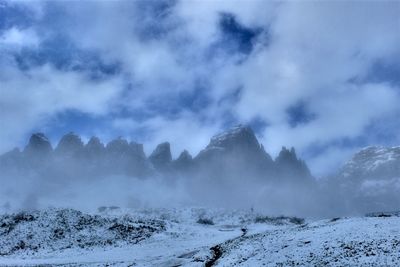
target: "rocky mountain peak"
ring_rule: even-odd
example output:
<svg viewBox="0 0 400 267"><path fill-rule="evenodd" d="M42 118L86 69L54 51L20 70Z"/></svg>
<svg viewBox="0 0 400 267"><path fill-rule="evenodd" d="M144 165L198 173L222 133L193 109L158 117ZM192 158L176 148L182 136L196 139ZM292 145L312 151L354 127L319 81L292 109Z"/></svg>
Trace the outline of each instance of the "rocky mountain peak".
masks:
<svg viewBox="0 0 400 267"><path fill-rule="evenodd" d="M115 153L121 153L123 154L128 152L129 150L129 144L127 140L121 137L118 137L118 138L111 141L106 145L106 149L108 152Z"/></svg>
<svg viewBox="0 0 400 267"><path fill-rule="evenodd" d="M95 154L103 152L105 148L104 144L102 143L98 137L92 136L88 142L85 147L88 152Z"/></svg>
<svg viewBox="0 0 400 267"><path fill-rule="evenodd" d="M161 167L161 168L166 166L167 165L172 161L172 157L170 149L170 144L169 142L166 142L159 144L149 157L150 162L157 168Z"/></svg>
<svg viewBox="0 0 400 267"><path fill-rule="evenodd" d="M70 132L62 137L60 140L56 149L56 152L61 153L75 153L83 150L84 146L84 145L80 137L74 133Z"/></svg>
<svg viewBox="0 0 400 267"><path fill-rule="evenodd" d="M191 161L192 159L192 155L191 157L190 153L186 150L182 151L181 153L177 159L177 161Z"/></svg>
<svg viewBox="0 0 400 267"><path fill-rule="evenodd" d="M295 150L293 147L290 150L283 146L278 156L275 161L278 163L283 162L281 163L285 162L289 163L290 162L297 162L298 160Z"/></svg>
<svg viewBox="0 0 400 267"><path fill-rule="evenodd" d="M284 146L283 146L278 156L275 160L275 162L279 171L283 174L287 176L300 175L311 177L310 171L309 171L308 167L305 162L297 157L296 153L294 148L292 146L289 150Z"/></svg>
<svg viewBox="0 0 400 267"><path fill-rule="evenodd" d="M173 163L174 167L178 170L187 170L191 167L193 163L193 159L189 152L187 150L183 150L185 151L182 151L177 159L173 161Z"/></svg>
<svg viewBox="0 0 400 267"><path fill-rule="evenodd" d="M134 154L138 157L144 159L146 157L144 151L143 144L140 144L133 141L132 140L129 144L129 146L133 154Z"/></svg>
<svg viewBox="0 0 400 267"><path fill-rule="evenodd" d="M26 146L24 151L28 153L49 153L52 151L52 147L47 137L42 133L34 133L30 138L27 146Z"/></svg>
<svg viewBox="0 0 400 267"><path fill-rule="evenodd" d="M352 158L343 166L340 172L342 176L363 176L368 177L372 176L389 177L400 176L400 147L369 146L362 149L358 152L354 154Z"/></svg>
<svg viewBox="0 0 400 267"><path fill-rule="evenodd" d="M239 147L251 149L260 149L260 145L252 129L248 127L242 125L238 125L228 130L216 135L212 137L209 144L205 149L215 148L232 149L236 147Z"/></svg>

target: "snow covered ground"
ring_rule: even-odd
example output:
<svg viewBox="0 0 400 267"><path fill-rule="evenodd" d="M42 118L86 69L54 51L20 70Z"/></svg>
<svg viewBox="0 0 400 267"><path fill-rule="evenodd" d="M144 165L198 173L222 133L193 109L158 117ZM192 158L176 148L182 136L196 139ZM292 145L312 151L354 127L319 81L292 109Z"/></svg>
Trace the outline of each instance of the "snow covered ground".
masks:
<svg viewBox="0 0 400 267"><path fill-rule="evenodd" d="M135 210L112 208L102 208L99 212L88 214L68 209L56 209L0 216L0 266L33 266L37 265L62 266L223 266L378 266L400 266L400 218L395 214L389 217L376 214L371 217L338 218L314 221L304 221L294 218L270 218L248 211L207 210L200 208L175 209Z"/></svg>

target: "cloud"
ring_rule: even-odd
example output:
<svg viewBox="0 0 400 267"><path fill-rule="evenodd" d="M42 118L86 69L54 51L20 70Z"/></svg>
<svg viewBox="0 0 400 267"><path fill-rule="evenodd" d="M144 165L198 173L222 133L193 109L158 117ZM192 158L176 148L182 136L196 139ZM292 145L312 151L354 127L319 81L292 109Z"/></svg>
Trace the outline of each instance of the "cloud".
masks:
<svg viewBox="0 0 400 267"><path fill-rule="evenodd" d="M83 73L59 71L47 65L35 68L29 71L21 71L12 67L8 68L3 68L0 77L1 82L0 93L1 96L0 101L1 119L6 127L1 131L0 138L8 141L0 143L0 150L4 150L12 148L10 145L21 143L21 138L26 136L27 132L33 129L40 129L52 115L65 110L78 110L88 114L101 115L112 111L113 101L119 94L122 89L120 80L117 78L104 81L94 81L89 78Z"/></svg>
<svg viewBox="0 0 400 267"><path fill-rule="evenodd" d="M0 46L11 47L15 49L16 48L31 47L37 47L39 43L39 38L36 34L36 33L30 30L21 30L15 27L14 27L5 31L1 37L0 35Z"/></svg>
<svg viewBox="0 0 400 267"><path fill-rule="evenodd" d="M334 158L335 162L344 161L349 152L365 144L358 142L342 149L333 145L341 140L362 138L380 120L394 117L398 112L399 91L398 84L380 80L367 79L377 62L392 62L400 53L398 2L332 2L200 1L159 1L155 2L99 1L93 2L46 2L36 6L24 3L23 10L32 10L29 23L22 23L24 27L6 24L0 33L0 66L9 66L0 78L2 94L7 96L1 99L2 118L12 130L2 136L0 151L4 151L34 128L40 128L48 118L70 109L85 113L106 116L109 124L105 131L145 141L153 148L157 142L170 140L176 153L185 148L196 154L213 133L235 123L251 123L258 120L265 126L257 132L267 150L275 155L282 145L294 145L312 164L312 168L321 173L329 172L333 167L319 158ZM15 56L18 47L29 47L30 51L43 50L46 43L46 51L64 51L59 56L66 66L55 64L54 56L42 56L40 62L33 61L28 70L21 69ZM90 79L90 64L116 65L118 70L102 76L100 80ZM301 103L305 108L302 116L291 116L287 113ZM367 140L388 145L395 141L377 138ZM93 54L96 60L88 60L86 53ZM319 154L308 153L318 146ZM16 12L9 16L19 17ZM25 123L16 123L24 118ZM313 119L305 119L309 114ZM385 129L392 132L397 129Z"/></svg>

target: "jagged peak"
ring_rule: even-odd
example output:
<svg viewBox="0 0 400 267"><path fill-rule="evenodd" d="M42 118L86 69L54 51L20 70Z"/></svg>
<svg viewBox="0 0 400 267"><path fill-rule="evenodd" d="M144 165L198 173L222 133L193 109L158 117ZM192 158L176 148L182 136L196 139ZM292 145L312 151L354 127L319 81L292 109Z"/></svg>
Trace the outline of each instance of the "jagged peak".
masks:
<svg viewBox="0 0 400 267"><path fill-rule="evenodd" d="M105 145L102 143L98 137L93 136L93 138L92 136L86 145L85 144L85 149L90 152L94 153L98 153L103 151L105 149Z"/></svg>
<svg viewBox="0 0 400 267"><path fill-rule="evenodd" d="M234 146L241 145L245 145L251 147L255 147L259 150L261 147L253 131L250 127L242 125L237 125L221 133L214 135L211 139L209 144L206 148L228 148Z"/></svg>
<svg viewBox="0 0 400 267"><path fill-rule="evenodd" d="M116 151L125 150L129 149L129 145L128 141L120 136L116 139L112 140L106 145L106 149L109 150Z"/></svg>
<svg viewBox="0 0 400 267"><path fill-rule="evenodd" d="M52 151L52 147L49 140L45 135L45 134L38 132L40 133L36 133L32 134L29 140L28 144L25 148L25 151L31 152L36 151L48 152Z"/></svg>
<svg viewBox="0 0 400 267"><path fill-rule="evenodd" d="M301 173L308 175L306 176L311 176L310 172L307 165L304 160L301 159L297 157L296 152L294 146L289 149L284 146L283 146L278 156L275 160L275 163L276 161L278 167L283 169L290 167L292 170L301 171Z"/></svg>
<svg viewBox="0 0 400 267"><path fill-rule="evenodd" d="M149 160L153 163L155 167L162 167L172 161L172 155L170 149L170 143L168 142L164 142L160 144L159 144L151 154L149 157Z"/></svg>
<svg viewBox="0 0 400 267"><path fill-rule="evenodd" d="M80 137L81 136L79 136L73 132L69 132L62 137L59 142L56 149L57 152L73 152L78 150L83 149L84 145Z"/></svg>
<svg viewBox="0 0 400 267"><path fill-rule="evenodd" d="M40 132L32 134L30 140L39 140L45 142L49 142L49 140L45 134Z"/></svg>
<svg viewBox="0 0 400 267"><path fill-rule="evenodd" d="M143 158L145 158L145 156L143 144L138 143L134 141L131 141L129 144L129 146L133 152Z"/></svg>
<svg viewBox="0 0 400 267"><path fill-rule="evenodd" d="M89 140L87 144L85 145L88 146L103 146L104 148L104 145L98 137L94 136L92 136Z"/></svg>
<svg viewBox="0 0 400 267"><path fill-rule="evenodd" d="M177 161L190 161L192 160L192 156L187 150L183 150L180 154L178 158L177 157Z"/></svg>
<svg viewBox="0 0 400 267"><path fill-rule="evenodd" d="M170 143L168 142L164 142L157 145L157 146L151 154L150 157L157 157L158 155L165 154L171 154L170 149Z"/></svg>
<svg viewBox="0 0 400 267"><path fill-rule="evenodd" d="M276 160L285 159L298 160L295 149L296 148L292 147L289 149L285 147L287 146L282 146L282 148Z"/></svg>

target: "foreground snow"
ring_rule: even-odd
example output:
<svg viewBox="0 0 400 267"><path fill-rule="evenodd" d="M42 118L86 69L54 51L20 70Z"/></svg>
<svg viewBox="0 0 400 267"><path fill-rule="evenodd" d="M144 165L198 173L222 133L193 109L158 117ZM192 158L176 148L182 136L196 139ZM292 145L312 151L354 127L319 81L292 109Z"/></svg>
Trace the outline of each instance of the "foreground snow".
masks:
<svg viewBox="0 0 400 267"><path fill-rule="evenodd" d="M0 216L0 266L62 265L67 266L145 266L264 266L324 266L400 266L400 218L394 214L390 217L365 217L336 219L305 222L292 218L269 218L258 215L252 212L194 209L147 210L139 211L105 208L96 214L87 214L72 210L53 209L37 212Z"/></svg>

